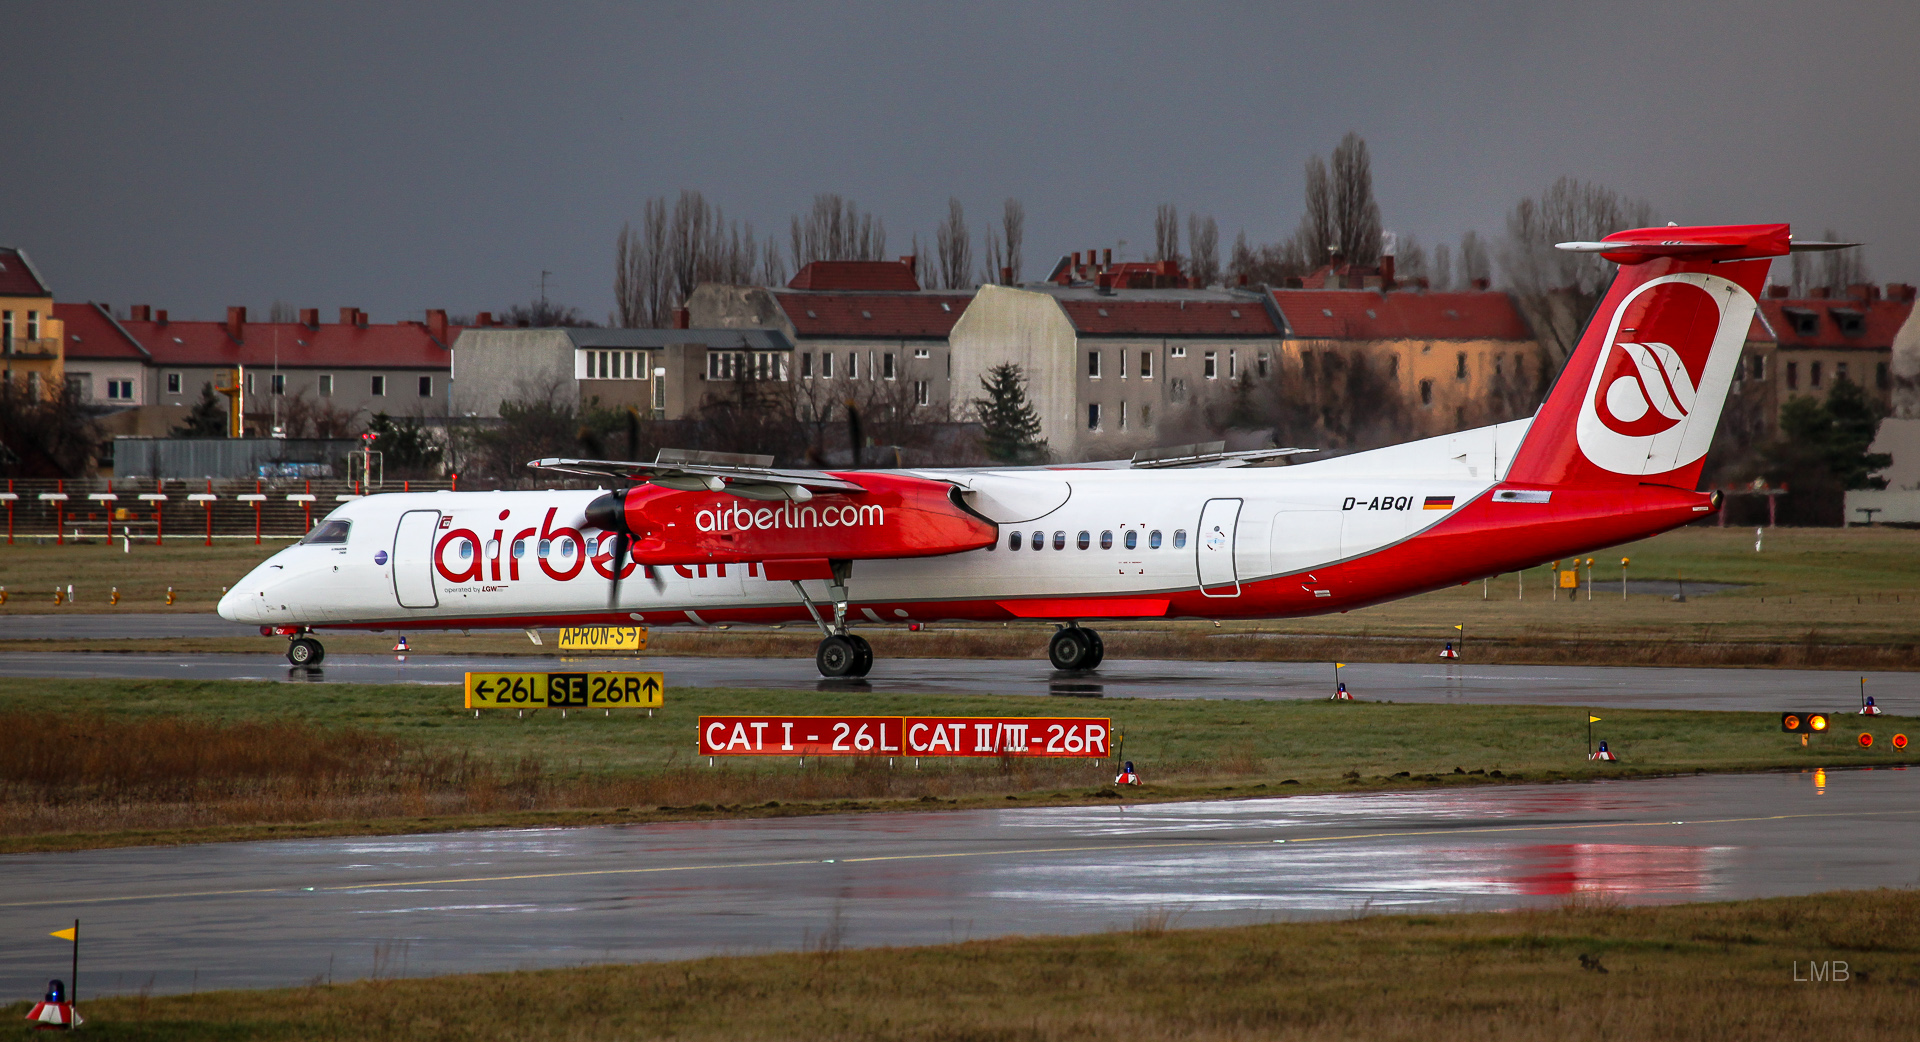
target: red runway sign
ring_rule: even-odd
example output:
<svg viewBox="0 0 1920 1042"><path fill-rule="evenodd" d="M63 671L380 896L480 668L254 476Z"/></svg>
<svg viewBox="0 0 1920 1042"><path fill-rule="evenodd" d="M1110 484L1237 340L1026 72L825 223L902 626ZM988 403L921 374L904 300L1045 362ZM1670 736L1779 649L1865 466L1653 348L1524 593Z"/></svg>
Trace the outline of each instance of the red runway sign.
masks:
<svg viewBox="0 0 1920 1042"><path fill-rule="evenodd" d="M699 755L716 756L764 755L769 756L936 756L1107 757L1112 726L1107 718L876 717L794 716L702 716L699 725Z"/></svg>

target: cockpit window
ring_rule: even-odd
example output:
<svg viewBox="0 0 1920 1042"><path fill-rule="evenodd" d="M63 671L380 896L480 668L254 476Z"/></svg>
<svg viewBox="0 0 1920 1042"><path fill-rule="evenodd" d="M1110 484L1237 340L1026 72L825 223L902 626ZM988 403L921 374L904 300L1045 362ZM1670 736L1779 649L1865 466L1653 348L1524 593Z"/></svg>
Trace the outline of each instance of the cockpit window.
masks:
<svg viewBox="0 0 1920 1042"><path fill-rule="evenodd" d="M337 519L325 521L308 534L302 541L303 544L345 544L348 540L351 522Z"/></svg>

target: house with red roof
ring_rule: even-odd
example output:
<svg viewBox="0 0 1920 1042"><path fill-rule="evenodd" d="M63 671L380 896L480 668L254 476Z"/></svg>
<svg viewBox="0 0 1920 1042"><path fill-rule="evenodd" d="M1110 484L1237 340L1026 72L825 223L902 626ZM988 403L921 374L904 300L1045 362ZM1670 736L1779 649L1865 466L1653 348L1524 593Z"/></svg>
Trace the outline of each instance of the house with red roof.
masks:
<svg viewBox="0 0 1920 1042"><path fill-rule="evenodd" d="M54 303L53 312L62 321L66 378L83 404L110 409L127 409L151 402L150 354L113 316L105 305L90 303Z"/></svg>
<svg viewBox="0 0 1920 1042"><path fill-rule="evenodd" d="M0 377L21 391L38 397L64 380L64 339L61 320L55 315L52 291L23 250L0 246Z"/></svg>
<svg viewBox="0 0 1920 1042"><path fill-rule="evenodd" d="M913 256L894 261L814 261L802 267L785 287L750 287L709 284L699 286L687 301L685 321L696 329L778 329L792 345L794 389L804 415L828 415L834 404L851 398L866 405L925 415L929 421L948 419L953 375L948 349L948 336L974 296L971 290L922 290Z"/></svg>
<svg viewBox="0 0 1920 1042"><path fill-rule="evenodd" d="M1862 284L1849 287L1844 295L1836 295L1823 288L1804 298L1790 298L1788 286L1773 284L1759 303L1745 346L1745 356L1734 387L1735 395L1758 401L1753 408L1776 425L1780 408L1797 396L1824 400L1839 381L1846 380L1860 386L1884 408L1890 407L1893 384L1891 364L1894 341L1914 310L1916 287L1893 282L1884 287Z"/></svg>

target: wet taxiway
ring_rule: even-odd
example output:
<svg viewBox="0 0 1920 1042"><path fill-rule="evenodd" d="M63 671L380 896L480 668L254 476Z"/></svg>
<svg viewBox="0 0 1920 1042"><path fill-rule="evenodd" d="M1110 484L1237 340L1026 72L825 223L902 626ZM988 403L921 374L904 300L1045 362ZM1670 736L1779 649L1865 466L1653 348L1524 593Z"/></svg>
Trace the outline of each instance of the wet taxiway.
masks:
<svg viewBox="0 0 1920 1042"><path fill-rule="evenodd" d="M201 654L9 652L0 656L0 676L458 684L466 671L490 672L642 669L665 672L670 687L742 687L791 690L870 690L930 694L1001 694L1085 697L1289 699L1325 698L1333 685L1329 663L1108 660L1094 673L1057 673L1040 660L879 659L865 681L822 681L809 658L762 658L391 655L330 655L319 669L292 669L279 654ZM1355 663L1340 671L1351 692L1364 700L1772 711L1857 708L1862 674L1834 671L1762 669L1478 665L1435 661L1427 664ZM1920 715L1920 673L1865 673L1866 689L1888 713Z"/></svg>
<svg viewBox="0 0 1920 1042"><path fill-rule="evenodd" d="M27 939L80 918L85 942L84 993L274 986L376 975L416 975L845 946L926 944L999 935L1104 931L1162 915L1185 927L1370 912L1506 909L1543 904L1588 891L1633 904L1726 899L1920 883L1920 770L1882 769L1149 805L892 814L128 849L0 857L0 935ZM29 995L65 965L62 948L23 941L0 946L0 994Z"/></svg>

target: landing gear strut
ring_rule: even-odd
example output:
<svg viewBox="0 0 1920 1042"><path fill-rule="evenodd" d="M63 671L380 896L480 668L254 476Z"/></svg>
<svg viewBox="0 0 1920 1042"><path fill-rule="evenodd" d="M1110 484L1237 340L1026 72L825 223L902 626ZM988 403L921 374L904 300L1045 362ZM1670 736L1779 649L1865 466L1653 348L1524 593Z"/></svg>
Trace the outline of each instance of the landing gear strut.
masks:
<svg viewBox="0 0 1920 1042"><path fill-rule="evenodd" d="M833 621L831 625L822 620L812 601L798 580L792 581L792 585L825 636L816 650L816 666L824 677L835 679L865 676L872 668L874 657L871 645L863 638L849 632L845 621L849 605L847 586L851 562L836 560L831 562L832 576L828 586L833 605Z"/></svg>
<svg viewBox="0 0 1920 1042"><path fill-rule="evenodd" d="M325 651L322 643L311 637L302 636L291 641L286 654L287 660L296 667L318 666L324 659Z"/></svg>
<svg viewBox="0 0 1920 1042"><path fill-rule="evenodd" d="M1104 645L1097 632L1081 627L1076 623L1071 623L1057 630L1051 639L1048 650L1050 662L1059 671L1082 671L1096 669L1104 658Z"/></svg>

